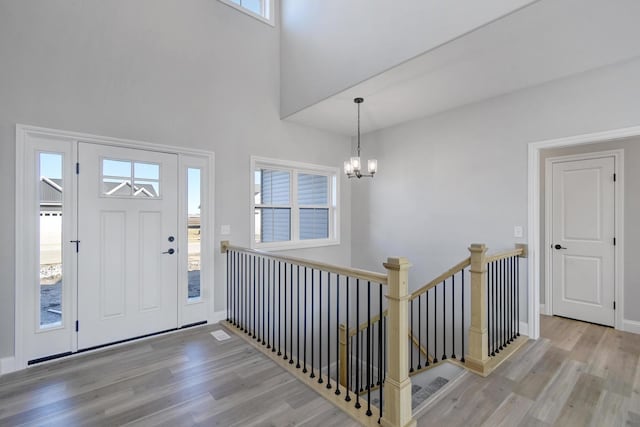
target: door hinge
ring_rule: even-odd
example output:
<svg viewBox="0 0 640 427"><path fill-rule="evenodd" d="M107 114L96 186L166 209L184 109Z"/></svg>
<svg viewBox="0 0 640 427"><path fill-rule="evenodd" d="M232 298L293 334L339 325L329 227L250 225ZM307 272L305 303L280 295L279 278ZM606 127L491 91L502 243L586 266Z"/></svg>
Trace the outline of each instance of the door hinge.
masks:
<svg viewBox="0 0 640 427"><path fill-rule="evenodd" d="M613 245L616 246L616 237L614 237L613 240Z"/></svg>
<svg viewBox="0 0 640 427"><path fill-rule="evenodd" d="M613 175L613 181L616 182L617 180L617 175L615 172Z"/></svg>
<svg viewBox="0 0 640 427"><path fill-rule="evenodd" d="M79 322L80 321L76 320L75 325L75 331L78 332L79 332Z"/></svg>
<svg viewBox="0 0 640 427"><path fill-rule="evenodd" d="M616 310L616 303L614 300L613 305L613 309Z"/></svg>
<svg viewBox="0 0 640 427"><path fill-rule="evenodd" d="M76 165L76 174L79 174L79 168L80 170L79 166L79 162L77 162Z"/></svg>

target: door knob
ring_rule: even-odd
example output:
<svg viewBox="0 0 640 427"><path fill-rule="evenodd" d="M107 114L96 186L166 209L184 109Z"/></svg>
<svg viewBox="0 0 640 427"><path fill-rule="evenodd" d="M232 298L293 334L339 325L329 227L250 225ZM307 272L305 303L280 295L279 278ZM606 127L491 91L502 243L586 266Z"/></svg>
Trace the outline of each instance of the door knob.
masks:
<svg viewBox="0 0 640 427"><path fill-rule="evenodd" d="M557 250L566 249L568 248L562 246L559 244L555 244L553 247Z"/></svg>
<svg viewBox="0 0 640 427"><path fill-rule="evenodd" d="M163 254L167 254L171 255L175 253L175 250L172 248L170 248L166 251L161 253Z"/></svg>

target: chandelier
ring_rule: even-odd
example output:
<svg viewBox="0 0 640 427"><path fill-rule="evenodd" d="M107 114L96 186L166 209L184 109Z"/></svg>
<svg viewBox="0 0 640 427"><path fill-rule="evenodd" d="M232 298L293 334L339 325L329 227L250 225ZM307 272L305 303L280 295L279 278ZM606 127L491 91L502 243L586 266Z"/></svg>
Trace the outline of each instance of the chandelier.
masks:
<svg viewBox="0 0 640 427"><path fill-rule="evenodd" d="M377 159L372 159L368 160L367 165L368 174L363 174L361 169L360 146L360 104L363 103L364 99L360 97L354 99L354 101L357 105L357 157L352 157L344 162L344 171L348 178L352 178L373 177L377 170Z"/></svg>

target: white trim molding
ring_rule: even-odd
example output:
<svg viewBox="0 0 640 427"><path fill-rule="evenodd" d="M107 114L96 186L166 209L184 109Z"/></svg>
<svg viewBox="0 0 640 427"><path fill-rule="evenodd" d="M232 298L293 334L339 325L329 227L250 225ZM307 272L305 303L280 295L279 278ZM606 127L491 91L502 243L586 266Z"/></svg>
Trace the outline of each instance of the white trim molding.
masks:
<svg viewBox="0 0 640 427"><path fill-rule="evenodd" d="M632 320L624 319L623 322L623 326L622 330L628 332L638 334L640 334L640 322Z"/></svg>
<svg viewBox="0 0 640 427"><path fill-rule="evenodd" d="M541 149L572 146L618 140L631 137L640 136L640 126L631 127L542 141L528 143L528 240L529 244L528 263L528 321L530 332L529 336L534 339L539 338L540 328L540 261L539 257L541 244L540 237L540 155Z"/></svg>
<svg viewBox="0 0 640 427"><path fill-rule="evenodd" d="M197 304L189 304L184 293L184 304L178 303L179 310L177 327L198 320L209 321L217 315L214 309L215 282L214 277L214 256L215 202L214 196L215 154L210 151L95 135L17 124L16 129L16 170L15 229L23 233L27 226L24 216L26 196L22 190L25 186L25 178L23 168L27 158L26 147L30 137L42 137L71 144L82 142L118 147L138 149L157 152L177 154L182 167L195 164L207 173L202 177L201 193L203 198L202 203L207 207L203 212L202 225L208 237L202 240L202 251L211 256L203 256L203 268L202 285L204 300ZM25 254L33 250L33 243L30 239L15 238L15 325L14 334L15 352L14 357L0 360L0 373L10 368L14 370L26 368L29 356L27 350L28 341L25 337L26 319L23 288L26 281L22 272L28 270L28 261ZM76 307L78 302L74 299L71 304L70 319L77 319ZM77 282L70 285L71 295L76 295ZM198 314L195 320L189 317L187 313L198 310ZM77 343L74 338L71 347L72 352L77 351ZM183 199L179 207L186 212L186 203ZM183 175L178 181L179 185L187 182ZM185 226L184 230L179 230L178 237L187 232Z"/></svg>

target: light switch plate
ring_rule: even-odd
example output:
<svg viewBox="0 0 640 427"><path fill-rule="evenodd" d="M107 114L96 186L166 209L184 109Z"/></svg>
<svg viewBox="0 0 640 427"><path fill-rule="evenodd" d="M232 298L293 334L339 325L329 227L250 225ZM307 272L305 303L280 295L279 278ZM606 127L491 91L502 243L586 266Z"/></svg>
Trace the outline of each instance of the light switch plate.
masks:
<svg viewBox="0 0 640 427"><path fill-rule="evenodd" d="M222 225L221 228L221 235L230 235L231 233L231 229L230 225Z"/></svg>
<svg viewBox="0 0 640 427"><path fill-rule="evenodd" d="M522 238L523 236L523 227L521 226L514 226L514 237L518 238Z"/></svg>

